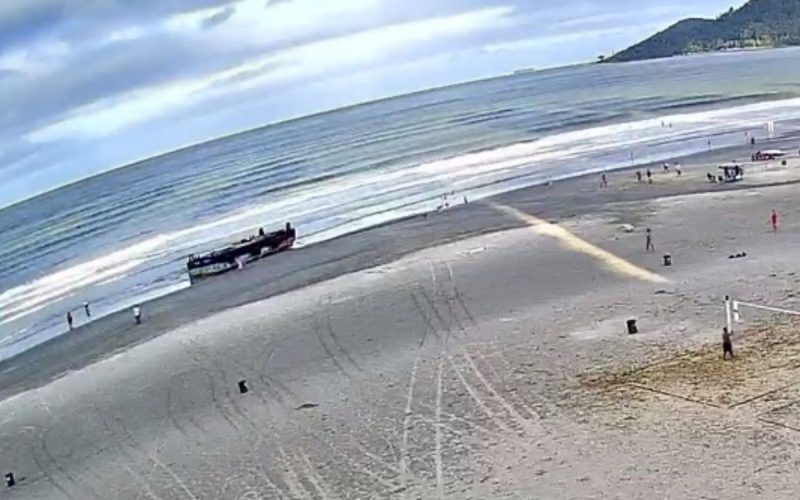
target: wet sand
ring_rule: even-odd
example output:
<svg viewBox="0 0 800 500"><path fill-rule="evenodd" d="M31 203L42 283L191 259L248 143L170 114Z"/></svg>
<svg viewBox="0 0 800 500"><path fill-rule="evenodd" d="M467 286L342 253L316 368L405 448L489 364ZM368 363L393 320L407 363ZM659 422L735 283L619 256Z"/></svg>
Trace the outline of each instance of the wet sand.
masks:
<svg viewBox="0 0 800 500"><path fill-rule="evenodd" d="M793 498L800 476L788 470L797 458L791 372L739 389L740 406L708 405L675 395L674 375L625 380L625 392L585 382L717 343L722 319L721 299L725 294L792 307L797 282L795 257L800 246L800 210L795 204L800 163L748 165L745 184L718 186L703 181L711 163L750 153L745 149L683 159L684 175L656 174L654 185L636 184L630 171L609 174L610 187L599 190L597 176L566 181L387 225L264 260L242 273L233 273L145 305L145 324L135 327L129 313L108 317L0 365L0 434L4 442L0 469L26 478L5 493L14 498L622 498L703 496ZM558 227L636 267L664 276L665 284L642 280L540 226L534 227L498 207L508 207L558 223ZM774 207L784 216L780 233L772 234L767 220ZM652 227L657 253L644 253L643 227ZM623 325L631 316L639 320L641 335L627 336ZM774 318L757 314L747 318L752 326ZM672 253L674 266L662 268L661 255ZM237 381L246 379L250 392L238 394ZM729 260L728 255L746 250L748 258ZM620 231L621 223L635 226L635 233Z"/></svg>

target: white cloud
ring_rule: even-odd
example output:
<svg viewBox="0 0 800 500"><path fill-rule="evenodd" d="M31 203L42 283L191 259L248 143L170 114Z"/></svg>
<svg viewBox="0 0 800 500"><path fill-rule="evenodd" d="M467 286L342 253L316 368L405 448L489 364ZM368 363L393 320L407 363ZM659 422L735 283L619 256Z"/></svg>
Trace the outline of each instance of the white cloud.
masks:
<svg viewBox="0 0 800 500"><path fill-rule="evenodd" d="M5 70L18 72L33 76L41 75L46 73L51 69L71 51L69 45L62 41L55 39L46 39L30 45L26 47L20 47L0 53L0 70Z"/></svg>
<svg viewBox="0 0 800 500"><path fill-rule="evenodd" d="M165 115L207 99L254 88L267 88L271 85L330 75L345 71L357 72L385 60L404 50L440 39L505 27L513 23L513 7L496 7L391 25L292 47L201 78L187 79L142 89L99 101L72 111L66 118L29 133L25 138L30 142L39 143L70 139L87 139L112 134L130 126ZM292 6L288 2L269 9L264 9L269 12Z"/></svg>
<svg viewBox="0 0 800 500"><path fill-rule="evenodd" d="M100 44L110 44L122 42L127 42L140 39L147 35L151 31L140 25L135 25L117 29L109 33L100 39Z"/></svg>
<svg viewBox="0 0 800 500"><path fill-rule="evenodd" d="M242 0L234 5L235 10L229 18L215 30L215 43L228 43L235 46L250 45L262 45L291 39L299 34L307 34L329 26L334 19L337 25L345 25L358 14L358 19L378 15L382 0L294 0L290 2L283 2L266 9L264 0ZM205 9L200 11L176 15L163 22L162 28L166 31L178 34L203 36L205 20L219 12L219 9Z"/></svg>
<svg viewBox="0 0 800 500"><path fill-rule="evenodd" d="M485 45L482 50L490 53L499 52L505 52L528 51L547 47L551 47L566 43L587 39L597 38L603 36L617 34L625 31L625 28L610 28L562 33L515 40Z"/></svg>

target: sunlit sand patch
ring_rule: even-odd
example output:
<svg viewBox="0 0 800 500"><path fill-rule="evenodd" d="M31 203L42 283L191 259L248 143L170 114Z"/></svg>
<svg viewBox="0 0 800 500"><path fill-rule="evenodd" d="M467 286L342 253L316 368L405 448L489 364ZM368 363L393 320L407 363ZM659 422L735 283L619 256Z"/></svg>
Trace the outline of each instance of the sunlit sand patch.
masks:
<svg viewBox="0 0 800 500"><path fill-rule="evenodd" d="M571 250L590 256L610 271L625 277L653 283L666 283L670 280L630 262L614 254L580 238L564 228L533 216L513 207L496 203L489 203L492 207L529 225L538 233L555 239L563 246Z"/></svg>

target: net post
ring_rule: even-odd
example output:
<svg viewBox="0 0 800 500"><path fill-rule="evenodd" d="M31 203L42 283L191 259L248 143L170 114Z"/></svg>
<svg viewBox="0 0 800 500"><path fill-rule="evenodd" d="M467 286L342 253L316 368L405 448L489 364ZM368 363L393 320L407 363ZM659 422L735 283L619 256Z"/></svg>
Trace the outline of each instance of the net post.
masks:
<svg viewBox="0 0 800 500"><path fill-rule="evenodd" d="M732 318L731 301L730 296L726 295L725 298L725 303L726 323L726 327L729 334L733 334L732 322Z"/></svg>

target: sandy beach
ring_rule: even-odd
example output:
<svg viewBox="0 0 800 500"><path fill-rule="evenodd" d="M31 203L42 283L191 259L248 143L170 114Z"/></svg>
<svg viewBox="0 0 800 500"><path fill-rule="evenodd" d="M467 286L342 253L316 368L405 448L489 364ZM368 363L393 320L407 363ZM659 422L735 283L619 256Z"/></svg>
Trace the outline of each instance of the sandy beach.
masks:
<svg viewBox="0 0 800 500"><path fill-rule="evenodd" d="M737 360L722 364L719 346L725 296L797 310L797 250L800 246L800 208L796 203L800 170L794 140L769 145L795 151L787 162L750 163L750 147L682 158L682 177L654 166L654 184L637 183L631 170L609 173L609 187L599 188L599 175L563 181L392 223L267 259L247 268L143 305L144 323L136 327L128 311L99 320L0 365L0 473L14 472L18 485L0 491L8 498L442 499L663 498L796 498L800 475L792 471L800 441L797 374L800 347L789 316L748 310L734 338ZM747 175L742 183L723 185L707 183L704 176L720 162L741 159ZM656 252L644 252L644 228L652 228ZM768 220L773 208L781 214L780 230L774 235ZM624 322L635 317L641 333L628 336ZM244 379L250 391L240 395L237 384ZM661 265L665 253L672 255L673 266Z"/></svg>

